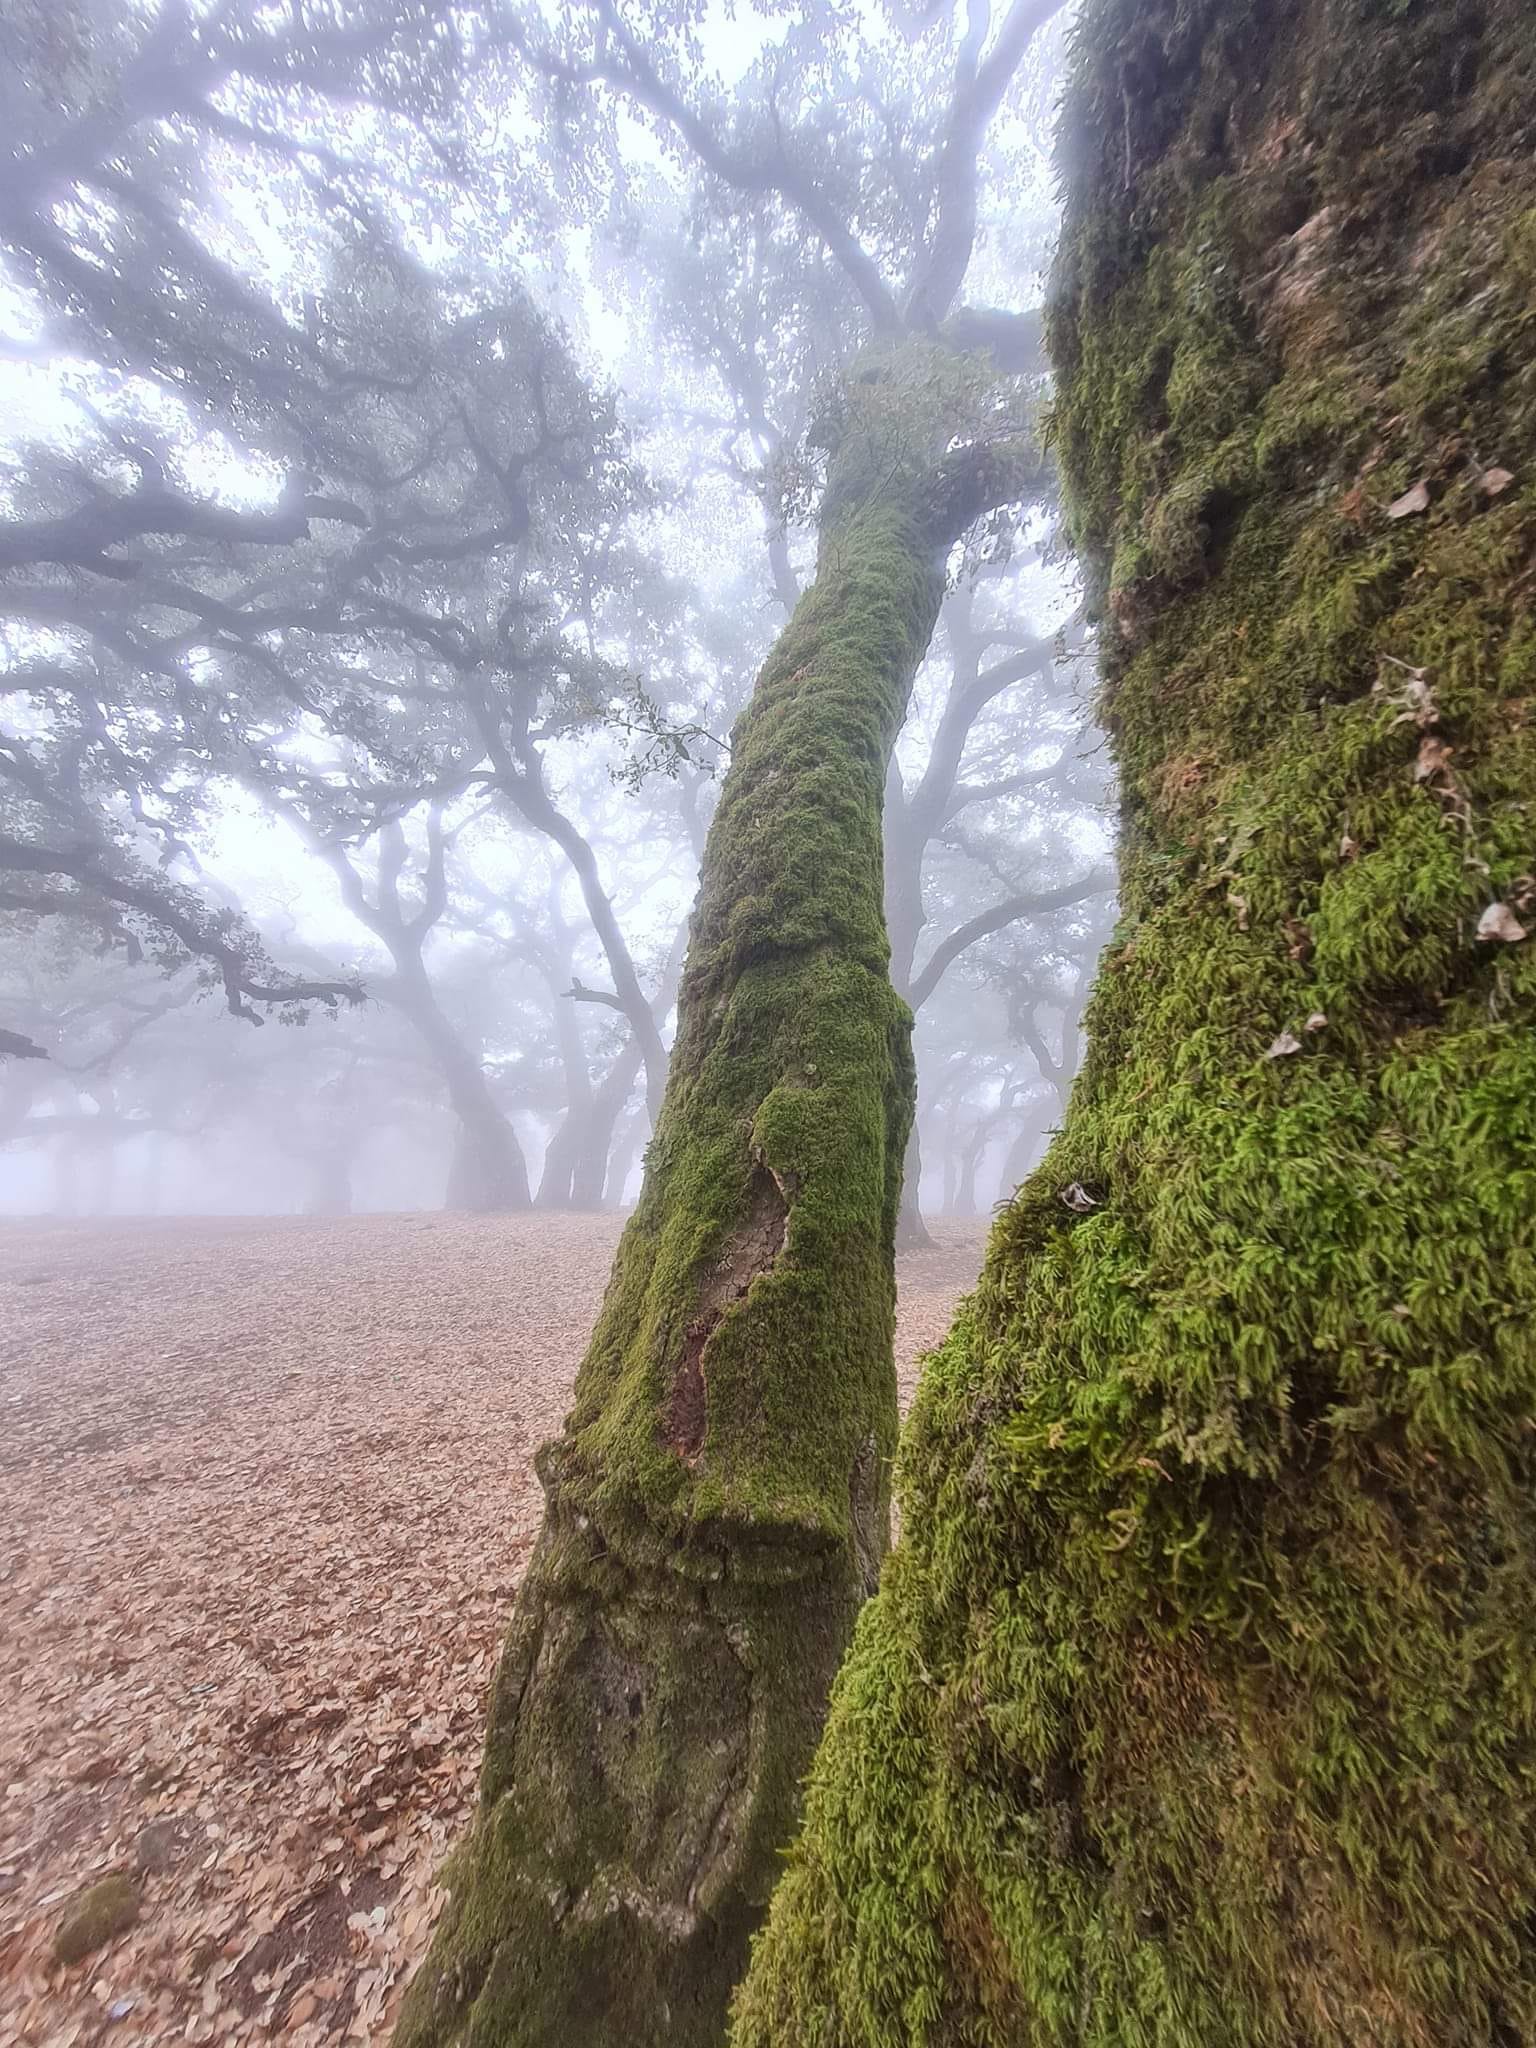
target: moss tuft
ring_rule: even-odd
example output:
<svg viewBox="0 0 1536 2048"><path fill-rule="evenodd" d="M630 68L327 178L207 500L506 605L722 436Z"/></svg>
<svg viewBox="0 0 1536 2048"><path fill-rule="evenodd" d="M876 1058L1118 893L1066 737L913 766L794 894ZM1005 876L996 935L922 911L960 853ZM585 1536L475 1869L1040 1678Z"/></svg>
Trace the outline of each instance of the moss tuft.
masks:
<svg viewBox="0 0 1536 2048"><path fill-rule="evenodd" d="M76 1964L135 1925L139 1912L139 1892L129 1875L116 1873L100 1879L75 1896L59 1925L54 1938L54 1956L67 1967Z"/></svg>

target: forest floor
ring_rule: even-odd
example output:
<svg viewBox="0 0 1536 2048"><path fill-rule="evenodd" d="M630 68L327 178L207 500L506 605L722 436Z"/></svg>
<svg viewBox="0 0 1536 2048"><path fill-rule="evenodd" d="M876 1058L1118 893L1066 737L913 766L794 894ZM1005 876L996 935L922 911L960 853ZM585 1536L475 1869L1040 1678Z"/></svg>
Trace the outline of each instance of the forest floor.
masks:
<svg viewBox="0 0 1536 2048"><path fill-rule="evenodd" d="M491 1663L540 1519L532 1450L559 1427L619 1229L616 1217L469 1218L415 1214L320 1222L278 1219L0 1225L0 2048L96 2042L382 2041L441 1899L433 1876L469 1813ZM982 1224L938 1225L938 1247L901 1259L898 1356L906 1405L919 1352L938 1341L980 1262ZM139 1895L138 1923L75 1968L52 1961L53 1935L79 1889L109 1872L130 1872Z"/></svg>

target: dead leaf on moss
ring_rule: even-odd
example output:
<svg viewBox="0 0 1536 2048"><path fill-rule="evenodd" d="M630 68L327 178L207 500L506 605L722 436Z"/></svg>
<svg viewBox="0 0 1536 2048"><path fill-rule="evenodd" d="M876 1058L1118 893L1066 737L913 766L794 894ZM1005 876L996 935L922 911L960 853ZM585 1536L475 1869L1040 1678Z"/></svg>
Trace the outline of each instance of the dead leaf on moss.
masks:
<svg viewBox="0 0 1536 2048"><path fill-rule="evenodd" d="M1423 783L1447 771L1453 748L1434 734L1427 734L1421 739L1415 764L1414 777L1416 782Z"/></svg>
<svg viewBox="0 0 1536 2048"><path fill-rule="evenodd" d="M1296 1054L1302 1049L1302 1041L1293 1034L1290 1030L1286 1029L1277 1035L1265 1052L1265 1059L1272 1060Z"/></svg>
<svg viewBox="0 0 1536 2048"><path fill-rule="evenodd" d="M1499 496L1515 482L1515 478L1511 472L1501 467L1492 467L1482 472L1478 485L1485 495L1492 497Z"/></svg>
<svg viewBox="0 0 1536 2048"><path fill-rule="evenodd" d="M1327 1027L1329 1021L1325 1013L1319 1010L1312 1013L1308 1016L1304 1028L1309 1033L1318 1033Z"/></svg>
<svg viewBox="0 0 1536 2048"><path fill-rule="evenodd" d="M1478 942L1517 944L1528 936L1526 927L1522 925L1508 905L1502 902L1494 902L1484 910L1479 920L1476 932Z"/></svg>
<svg viewBox="0 0 1536 2048"><path fill-rule="evenodd" d="M1425 512L1430 506L1430 497L1426 482L1420 480L1387 507L1387 516L1394 521Z"/></svg>
<svg viewBox="0 0 1536 2048"><path fill-rule="evenodd" d="M1411 723L1426 731L1438 723L1440 714L1430 683L1428 669L1413 666L1392 655L1382 655L1381 661L1407 678L1388 693L1388 677L1380 676L1374 687L1376 692L1388 694L1388 701L1397 708L1398 715L1393 721L1393 727Z"/></svg>

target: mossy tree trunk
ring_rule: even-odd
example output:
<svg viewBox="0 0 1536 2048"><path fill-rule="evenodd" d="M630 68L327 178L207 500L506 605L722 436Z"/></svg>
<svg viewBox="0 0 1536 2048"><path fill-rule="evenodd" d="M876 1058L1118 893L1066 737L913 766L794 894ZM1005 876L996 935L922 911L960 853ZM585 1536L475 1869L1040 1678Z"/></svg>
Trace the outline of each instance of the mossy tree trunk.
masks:
<svg viewBox="0 0 1536 2048"><path fill-rule="evenodd" d="M838 1683L797 1849L736 2008L734 2048L1361 2048L1510 2048L1536 2039L1536 963L1536 553L1536 37L1527 0L1087 0L1066 127L1070 198L1053 321L1059 454L1103 619L1104 707L1123 777L1123 924L1090 1006L1088 1060L1061 1137L997 1224L980 1290L929 1367L902 1454L903 1535Z"/></svg>
<svg viewBox="0 0 1536 2048"><path fill-rule="evenodd" d="M563 1435L539 1454L547 1511L493 1689L478 1821L458 1856L449 1909L403 2012L396 2048L460 2041L506 2048L714 2048L793 1822L831 1681L886 1550L895 1426L893 1238L911 1103L910 1013L891 989L882 902L881 803L886 766L941 599L946 552L976 513L1025 487L1039 463L1016 445L951 447L944 350L914 342L861 364L835 426L815 577L758 680L710 831L679 1002L679 1032L641 1199L625 1233Z"/></svg>

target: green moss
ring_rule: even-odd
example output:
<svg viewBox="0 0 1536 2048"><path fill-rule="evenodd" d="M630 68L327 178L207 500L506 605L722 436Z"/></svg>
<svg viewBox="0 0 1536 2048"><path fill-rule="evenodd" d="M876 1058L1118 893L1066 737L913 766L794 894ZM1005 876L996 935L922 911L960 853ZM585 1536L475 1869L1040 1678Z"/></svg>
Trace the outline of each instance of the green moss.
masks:
<svg viewBox="0 0 1536 2048"><path fill-rule="evenodd" d="M1536 1029L1536 945L1478 942L1485 906L1536 901L1536 388L1530 220L1536 195L1536 40L1517 0L1323 0L1097 0L1083 15L1069 128L1070 203L1051 338L1061 377L1055 441L1104 624L1104 708L1123 776L1123 921L1091 1006L1088 1062L1057 1145L998 1221L979 1289L927 1370L899 1462L904 1534L838 1683L799 1844L737 2006L735 2048L1151 2048L1481 2048L1536 2038ZM1059 1196L1078 1180L1098 1202L1079 1216ZM1388 511L1422 479L1427 510Z"/></svg>
<svg viewBox="0 0 1536 2048"><path fill-rule="evenodd" d="M131 1877L118 1872L97 1881L76 1895L61 1921L54 1938L54 1954L63 1965L73 1965L127 1931L138 1920L139 1893Z"/></svg>

